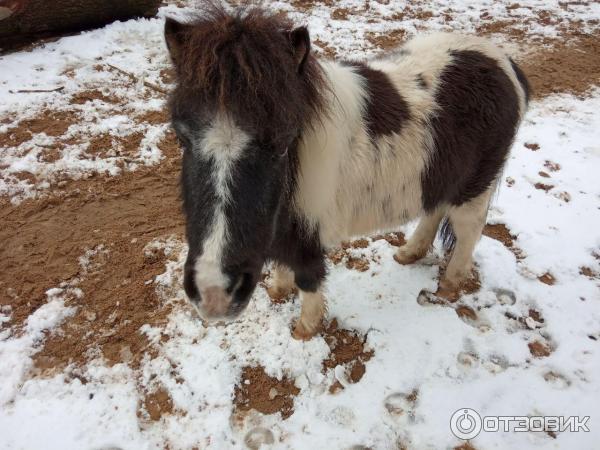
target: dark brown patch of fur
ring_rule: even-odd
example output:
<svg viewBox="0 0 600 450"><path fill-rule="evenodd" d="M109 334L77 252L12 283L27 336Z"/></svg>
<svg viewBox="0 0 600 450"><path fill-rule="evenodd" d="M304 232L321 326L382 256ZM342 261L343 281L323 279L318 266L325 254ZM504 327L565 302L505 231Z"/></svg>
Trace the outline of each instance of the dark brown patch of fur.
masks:
<svg viewBox="0 0 600 450"><path fill-rule="evenodd" d="M440 203L460 205L480 195L491 186L501 170L513 141L519 119L519 99L515 87L506 73L501 69L496 61L477 51L452 51L453 61L442 72L435 102L440 106L439 113L431 120L434 139L434 149L432 158L422 177L423 203L425 210L431 211Z"/></svg>
<svg viewBox="0 0 600 450"><path fill-rule="evenodd" d="M240 8L230 12L220 6L210 2L199 14L195 22L181 26L177 33L176 45L170 44L177 75L177 87L173 95L173 106L191 98L212 112L223 111L231 114L238 124L250 128L258 138L267 138L271 140L288 139L292 129L295 134L319 112L324 109L323 94L325 83L321 69L311 52L306 29L293 30L293 23L286 18L254 7ZM169 38L169 28L172 22L166 22L167 42L174 40ZM297 42L299 36L307 40Z"/></svg>
<svg viewBox="0 0 600 450"><path fill-rule="evenodd" d="M387 135L400 132L404 123L410 119L410 114L408 104L391 82L387 74L381 71L373 69L364 63L352 62L348 64L355 68L356 73L365 79L366 92L368 93L367 106L366 110L364 114L364 119L370 138L374 139L380 136Z"/></svg>

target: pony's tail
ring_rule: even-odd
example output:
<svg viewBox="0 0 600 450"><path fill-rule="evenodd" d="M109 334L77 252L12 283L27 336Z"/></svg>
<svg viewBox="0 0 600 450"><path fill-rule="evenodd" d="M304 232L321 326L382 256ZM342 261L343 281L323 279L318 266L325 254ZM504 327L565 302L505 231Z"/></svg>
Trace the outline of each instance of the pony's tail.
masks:
<svg viewBox="0 0 600 450"><path fill-rule="evenodd" d="M439 234L441 239L444 250L448 252L452 251L454 249L456 242L456 236L453 229L452 225L448 217L445 217L442 222Z"/></svg>

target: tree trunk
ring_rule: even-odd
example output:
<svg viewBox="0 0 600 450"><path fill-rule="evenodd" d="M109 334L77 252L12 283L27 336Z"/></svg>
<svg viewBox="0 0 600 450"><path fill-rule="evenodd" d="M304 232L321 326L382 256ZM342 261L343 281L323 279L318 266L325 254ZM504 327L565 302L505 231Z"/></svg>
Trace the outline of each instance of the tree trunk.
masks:
<svg viewBox="0 0 600 450"><path fill-rule="evenodd" d="M99 27L116 20L125 20L135 17L150 17L156 14L162 0L0 0L0 50L5 50L29 43L39 39Z"/></svg>

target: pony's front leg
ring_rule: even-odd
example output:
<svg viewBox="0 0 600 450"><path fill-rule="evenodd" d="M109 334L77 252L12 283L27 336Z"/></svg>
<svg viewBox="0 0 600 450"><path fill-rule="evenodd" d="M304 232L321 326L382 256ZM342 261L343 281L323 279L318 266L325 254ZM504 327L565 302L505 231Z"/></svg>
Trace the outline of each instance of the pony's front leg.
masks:
<svg viewBox="0 0 600 450"><path fill-rule="evenodd" d="M281 301L296 291L296 286L294 280L294 273L287 267L280 264L275 264L271 272L270 286L267 288L267 292L271 299L275 301Z"/></svg>
<svg viewBox="0 0 600 450"><path fill-rule="evenodd" d="M308 340L314 336L319 330L327 310L326 300L323 294L323 284L326 274L325 261L323 255L320 255L309 262L305 260L305 266L295 274L295 281L300 291L301 309L301 314L297 321L292 335L295 339L304 340Z"/></svg>
<svg viewBox="0 0 600 450"><path fill-rule="evenodd" d="M326 300L320 289L315 292L307 292L300 290L300 297L302 304L300 317L296 323L292 336L296 339L301 340L309 340L319 331L324 317L327 311Z"/></svg>

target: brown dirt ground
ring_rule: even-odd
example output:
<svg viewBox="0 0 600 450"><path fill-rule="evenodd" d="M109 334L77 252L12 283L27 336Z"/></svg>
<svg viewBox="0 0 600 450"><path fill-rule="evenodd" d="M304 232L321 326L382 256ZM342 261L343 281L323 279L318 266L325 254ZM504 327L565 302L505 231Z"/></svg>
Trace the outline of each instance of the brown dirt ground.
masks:
<svg viewBox="0 0 600 450"><path fill-rule="evenodd" d="M534 51L519 61L531 84L534 98L541 98L551 94L567 92L579 95L585 94L591 87L600 83L600 31L590 34L573 31L563 38L551 43L551 47L538 51Z"/></svg>
<svg viewBox="0 0 600 450"><path fill-rule="evenodd" d="M530 342L528 345L531 354L535 357L540 358L549 356L551 354L552 350L547 344L541 341L537 340L538 341Z"/></svg>
<svg viewBox="0 0 600 450"><path fill-rule="evenodd" d="M366 336L362 335L355 331L339 328L337 320L333 319L325 328L322 334L330 349L330 354L328 358L322 362L324 373L340 365L344 366L349 383L356 383L360 381L366 371L366 362L372 358L374 351L365 349ZM330 387L330 393L334 393L344 388L337 379Z"/></svg>
<svg viewBox="0 0 600 450"><path fill-rule="evenodd" d="M264 414L272 414L280 412L284 420L291 416L293 412L294 397L300 393L300 389L296 387L293 381L284 377L282 380L269 376L264 372L264 368L259 366L255 367L244 367L239 384L235 387L234 400L235 407L237 411L245 412L254 409Z"/></svg>
<svg viewBox="0 0 600 450"><path fill-rule="evenodd" d="M596 278L596 279L600 277L600 275L591 268L586 266L582 266L581 268L580 266L579 272L580 274L589 278Z"/></svg>
<svg viewBox="0 0 600 450"><path fill-rule="evenodd" d="M465 442L453 448L453 450L477 450L471 443L467 442Z"/></svg>
<svg viewBox="0 0 600 450"><path fill-rule="evenodd" d="M481 287L478 271L473 270L471 277L463 281L456 287L449 289L439 286L437 290L434 294L439 297L451 303L456 303L463 294L472 294L478 292ZM445 271L445 267L441 267L439 278L443 280L443 275ZM458 317L462 317L460 313Z"/></svg>
<svg viewBox="0 0 600 450"><path fill-rule="evenodd" d="M153 421L158 421L165 415L174 413L174 408L172 400L168 392L164 388L160 388L155 391L146 394L138 411L138 418L144 418L144 411L146 411L148 417Z"/></svg>
<svg viewBox="0 0 600 450"><path fill-rule="evenodd" d="M525 143L524 146L528 149L534 151L540 150L538 149L540 148L539 144L535 143Z"/></svg>
<svg viewBox="0 0 600 450"><path fill-rule="evenodd" d="M538 280L545 284L549 285L551 286L555 284L556 281L555 277L550 273L548 272L538 277Z"/></svg>
<svg viewBox="0 0 600 450"><path fill-rule="evenodd" d="M365 256L356 257L351 255L350 249L363 249L368 247L370 243L368 239L361 238L353 241L343 241L340 246L331 250L327 255L331 262L335 265L345 262L346 268L362 272L367 271L370 267L370 260ZM391 233L376 235L371 238L373 241L382 240L386 240L390 245L400 247L406 243L403 232L391 232Z"/></svg>
<svg viewBox="0 0 600 450"><path fill-rule="evenodd" d="M547 192L553 189L554 187L554 185L546 184L539 182L538 182L534 184L534 187L539 190L543 190L543 191Z"/></svg>
<svg viewBox="0 0 600 450"><path fill-rule="evenodd" d="M70 103L75 104L82 105L90 101L99 100L103 102L108 103L116 104L121 103L123 99L110 94L106 95L99 90L95 89L90 90L82 91L77 93L71 98Z"/></svg>
<svg viewBox="0 0 600 450"><path fill-rule="evenodd" d="M64 134L71 125L77 123L78 119L72 112L64 111L43 110L33 118L20 121L15 127L10 128L7 132L0 134L0 147L16 147L25 142L30 140L35 134L44 133L49 136L56 137Z"/></svg>
<svg viewBox="0 0 600 450"><path fill-rule="evenodd" d="M486 224L483 231L483 235L487 236L500 242L514 254L519 259L524 258L521 249L515 246L514 242L517 238L517 236L512 235L508 229L505 224Z"/></svg>
<svg viewBox="0 0 600 450"><path fill-rule="evenodd" d="M5 244L0 250L4 268L0 273L0 289L10 295L1 297L2 305L9 304L12 308L11 325L17 327L46 300L45 291L64 282L74 282L84 293L81 299L71 295L66 304L79 307L72 318L65 323L61 332L50 336L34 359L37 367L44 370L64 366L72 362L85 363L87 350L99 347L110 365L132 357L134 363L140 360L148 344L138 330L144 323L159 324L165 321L169 311L160 304L153 285L145 283L164 271L164 258L145 257L143 249L153 239L174 234L182 235L183 221L178 200L179 148L172 135L160 145L168 158L159 167L145 168L112 178L97 177L84 181L72 181L62 190L53 191L46 199L28 200L15 207L3 198L0 237ZM97 265L87 273L79 266L78 259L85 251L103 243L108 251Z"/></svg>

